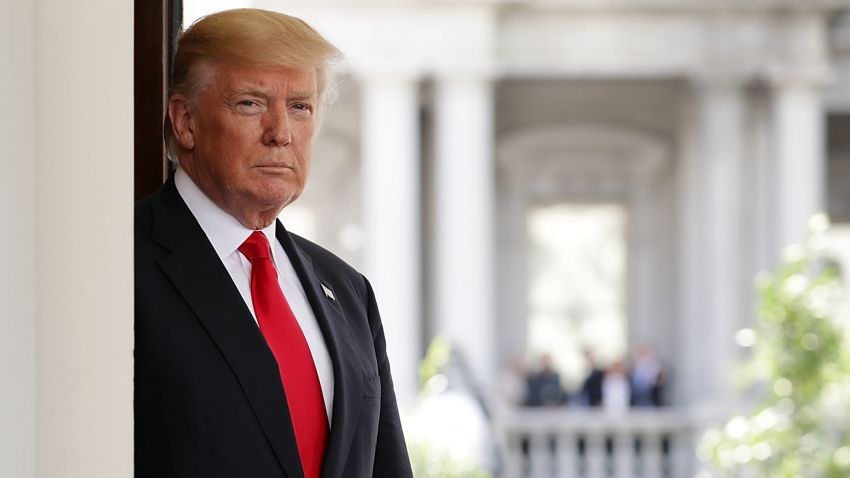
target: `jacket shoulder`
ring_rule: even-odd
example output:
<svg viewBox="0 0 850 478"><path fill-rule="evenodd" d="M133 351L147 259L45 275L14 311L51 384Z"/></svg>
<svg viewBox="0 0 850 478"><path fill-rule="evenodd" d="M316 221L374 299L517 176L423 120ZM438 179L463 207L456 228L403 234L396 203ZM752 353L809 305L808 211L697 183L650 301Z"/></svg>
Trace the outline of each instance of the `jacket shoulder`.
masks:
<svg viewBox="0 0 850 478"><path fill-rule="evenodd" d="M317 271L325 278L343 282L351 286L363 298L367 297L367 286L365 277L353 267L345 261L325 248L296 234L289 233L292 239L295 244L305 255L309 257Z"/></svg>
<svg viewBox="0 0 850 478"><path fill-rule="evenodd" d="M295 244L307 255L311 258L315 266L319 267L324 270L330 269L342 274L361 277L361 275L356 269L339 257L325 248L315 243L296 234L290 233Z"/></svg>

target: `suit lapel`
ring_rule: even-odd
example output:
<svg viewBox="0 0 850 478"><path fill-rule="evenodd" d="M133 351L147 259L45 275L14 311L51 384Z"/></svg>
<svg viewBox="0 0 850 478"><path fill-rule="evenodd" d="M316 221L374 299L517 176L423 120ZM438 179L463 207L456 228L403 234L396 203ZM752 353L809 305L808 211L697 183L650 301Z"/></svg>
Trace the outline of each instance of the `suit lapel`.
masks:
<svg viewBox="0 0 850 478"><path fill-rule="evenodd" d="M302 285L321 329L332 361L334 372L334 384L333 414L330 435L321 474L322 478L341 478L342 471L359 418L362 392L363 370L356 358L360 353L353 347L354 342L347 320L337 300L329 297L324 288L329 286L317 273L310 258L295 244L291 236L278 221L275 235L290 259Z"/></svg>
<svg viewBox="0 0 850 478"><path fill-rule="evenodd" d="M178 193L172 177L164 186L154 205L154 218L153 239L170 251L158 260L160 267L194 312L226 359L242 388L266 437L287 477L292 478L303 478L297 447L277 364L243 300L209 241Z"/></svg>

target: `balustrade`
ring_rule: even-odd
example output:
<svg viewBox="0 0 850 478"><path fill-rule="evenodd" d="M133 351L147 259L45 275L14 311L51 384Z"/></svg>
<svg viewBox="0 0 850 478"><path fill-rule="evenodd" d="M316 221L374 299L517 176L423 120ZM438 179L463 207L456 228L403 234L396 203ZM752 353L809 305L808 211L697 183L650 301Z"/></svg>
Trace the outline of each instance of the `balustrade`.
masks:
<svg viewBox="0 0 850 478"><path fill-rule="evenodd" d="M642 410L613 414L598 410L518 409L501 413L494 418L494 425L502 450L503 464L501 478L688 478L694 475L695 466L694 439L703 429L704 422L684 411L668 409Z"/></svg>

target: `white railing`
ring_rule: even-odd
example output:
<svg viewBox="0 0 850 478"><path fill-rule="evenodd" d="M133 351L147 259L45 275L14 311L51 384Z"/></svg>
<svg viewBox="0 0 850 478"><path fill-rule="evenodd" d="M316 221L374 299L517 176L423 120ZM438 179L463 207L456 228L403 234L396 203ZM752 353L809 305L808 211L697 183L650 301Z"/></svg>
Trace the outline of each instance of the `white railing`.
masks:
<svg viewBox="0 0 850 478"><path fill-rule="evenodd" d="M502 452L502 478L693 478L696 467L695 440L702 431L705 422L686 412L671 409L637 410L619 414L609 414L602 411L583 409L517 409L498 413L493 422Z"/></svg>

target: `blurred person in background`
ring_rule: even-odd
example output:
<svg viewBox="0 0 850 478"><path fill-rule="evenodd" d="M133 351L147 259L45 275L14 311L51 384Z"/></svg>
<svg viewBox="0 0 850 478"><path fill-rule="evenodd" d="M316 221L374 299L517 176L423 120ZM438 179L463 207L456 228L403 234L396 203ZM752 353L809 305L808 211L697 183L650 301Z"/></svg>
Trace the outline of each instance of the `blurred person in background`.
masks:
<svg viewBox="0 0 850 478"><path fill-rule="evenodd" d="M527 375L525 359L521 353L515 353L511 357L507 367L503 371L500 378L499 387L499 395L496 401L501 408L510 408L520 406L526 402L527 392Z"/></svg>
<svg viewBox="0 0 850 478"><path fill-rule="evenodd" d="M655 407L662 406L663 402L663 395L664 375L662 367L651 348L645 345L641 345L636 349L633 363L630 374L631 394L631 405L638 407Z"/></svg>
<svg viewBox="0 0 850 478"><path fill-rule="evenodd" d="M584 353L586 366L589 371L586 376L583 382L577 398L578 404L588 406L597 407L602 405L603 395L602 388L605 372L596 362L591 349L585 349Z"/></svg>
<svg viewBox="0 0 850 478"><path fill-rule="evenodd" d="M566 394L561 382L560 376L553 366L552 357L548 354L543 354L540 360L540 368L536 371L529 374L527 378L526 405L531 407L550 406L558 406L563 405L566 401Z"/></svg>
<svg viewBox="0 0 850 478"><path fill-rule="evenodd" d="M611 414L621 414L626 412L629 408L631 391L626 366L623 360L616 360L606 369L602 383L602 403L604 411Z"/></svg>

